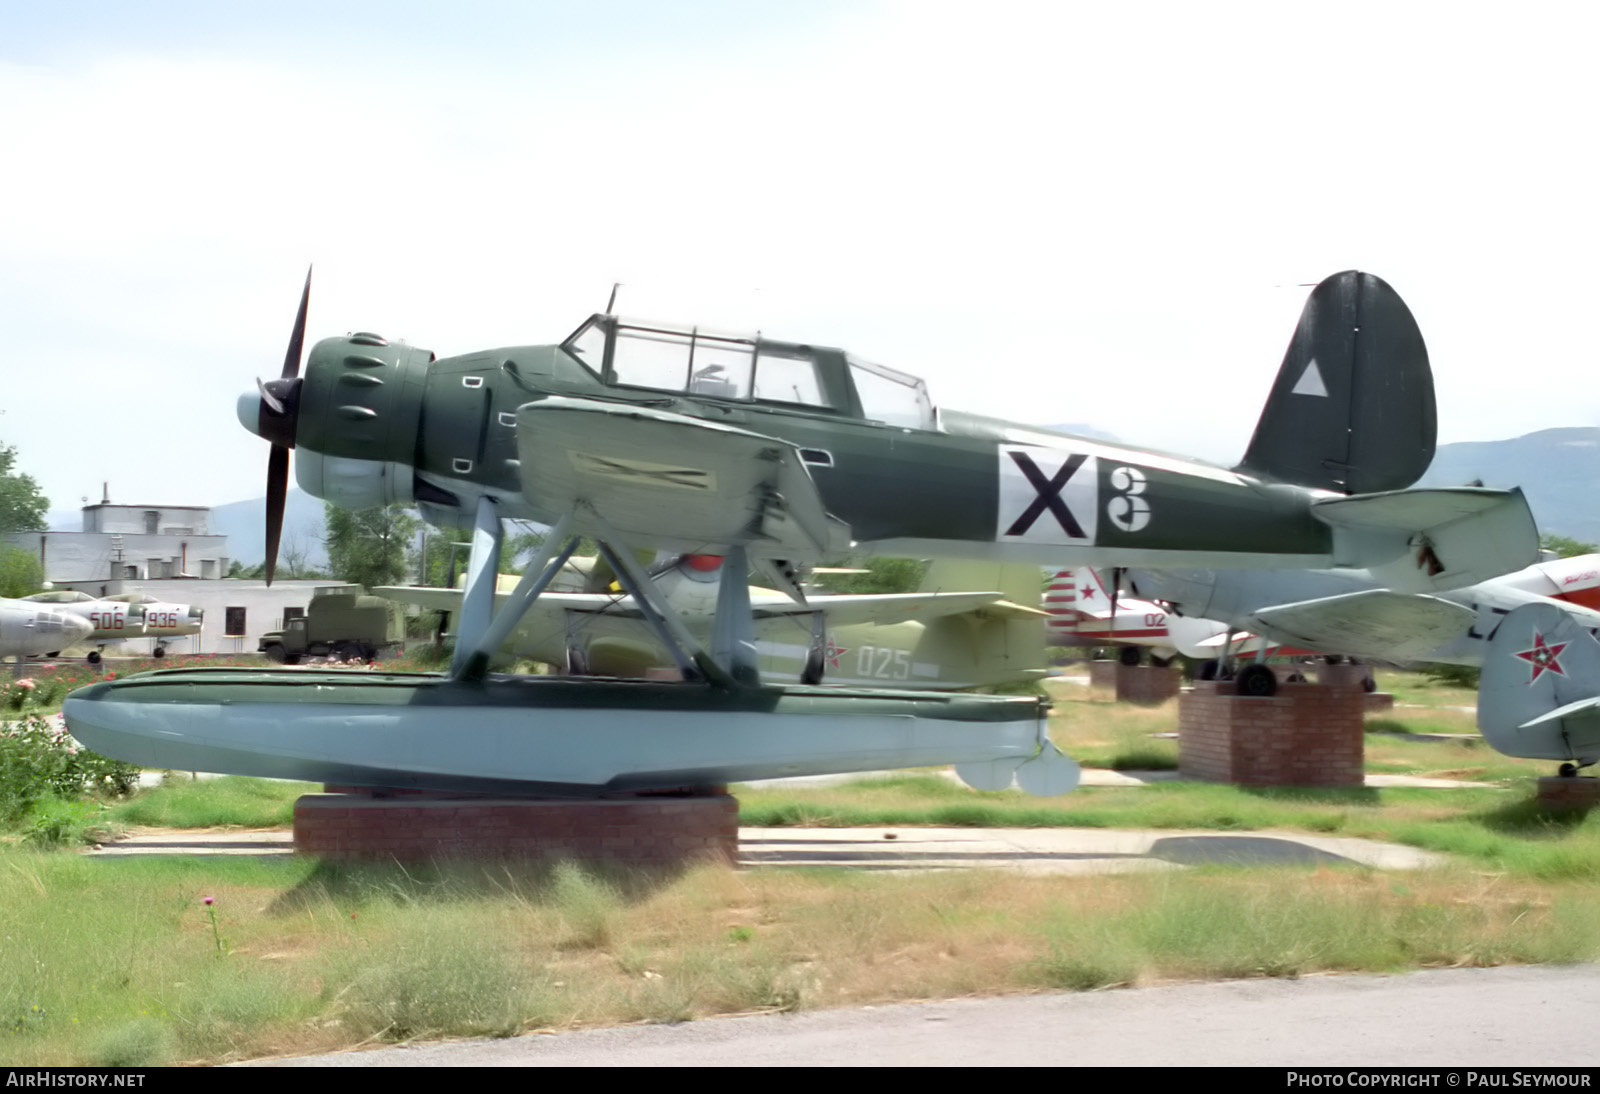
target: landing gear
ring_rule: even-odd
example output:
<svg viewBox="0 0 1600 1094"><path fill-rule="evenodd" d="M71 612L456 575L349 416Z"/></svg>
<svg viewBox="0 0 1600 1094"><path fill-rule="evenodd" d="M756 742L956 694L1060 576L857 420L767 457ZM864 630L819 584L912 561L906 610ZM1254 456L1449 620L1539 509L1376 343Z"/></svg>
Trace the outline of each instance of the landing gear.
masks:
<svg viewBox="0 0 1600 1094"><path fill-rule="evenodd" d="M164 658L165 650L163 646L157 645L152 652L152 656L156 659L160 659Z"/></svg>
<svg viewBox="0 0 1600 1094"><path fill-rule="evenodd" d="M1278 682L1274 671L1270 666L1258 662L1246 666L1239 671L1235 684L1237 694L1249 697L1270 697L1276 693Z"/></svg>
<svg viewBox="0 0 1600 1094"><path fill-rule="evenodd" d="M1119 659L1121 664L1129 666L1137 666L1141 663L1142 648L1135 646L1123 646L1119 653Z"/></svg>
<svg viewBox="0 0 1600 1094"><path fill-rule="evenodd" d="M1577 776L1578 770L1578 765L1568 762L1560 765L1558 769L1558 776L1562 778L1573 778Z"/></svg>
<svg viewBox="0 0 1600 1094"><path fill-rule="evenodd" d="M818 685L822 683L825 669L825 661L823 651L813 647L808 652L803 670L800 677L800 683L806 685Z"/></svg>
<svg viewBox="0 0 1600 1094"><path fill-rule="evenodd" d="M99 665L102 660L102 656L99 650L89 652L86 659L88 664L93 665Z"/></svg>

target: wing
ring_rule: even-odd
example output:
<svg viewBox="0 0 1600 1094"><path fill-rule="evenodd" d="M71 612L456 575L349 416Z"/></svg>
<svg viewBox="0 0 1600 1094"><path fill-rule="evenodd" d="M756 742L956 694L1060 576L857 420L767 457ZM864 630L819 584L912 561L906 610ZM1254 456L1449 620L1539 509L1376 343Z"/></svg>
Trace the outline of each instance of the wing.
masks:
<svg viewBox="0 0 1600 1094"><path fill-rule="evenodd" d="M829 515L796 445L762 434L650 408L555 396L522 406L517 413L518 454L523 492L554 516L574 511L577 533L605 536L608 528L683 551L734 545L746 546L756 556L809 561L844 554L849 547L849 528Z"/></svg>
<svg viewBox="0 0 1600 1094"><path fill-rule="evenodd" d="M808 615L814 611L823 611L830 626L865 624L886 625L909 621L923 621L970 612L1002 620L1035 616L1047 619L1048 613L1008 601L1000 592L969 592L965 593L927 593L809 596L804 606L789 600L755 603L751 609L756 618L772 618L791 615Z"/></svg>
<svg viewBox="0 0 1600 1094"><path fill-rule="evenodd" d="M1383 590L1367 591L1261 609L1250 616L1251 628L1268 634L1277 641L1344 655L1399 661L1415 660L1467 631L1476 615L1468 608L1435 597L1401 594Z"/></svg>
<svg viewBox="0 0 1600 1094"><path fill-rule="evenodd" d="M754 603L751 613L759 619L809 615L816 610L824 612L831 627L868 623L882 625L911 621L923 621L970 612L1000 620L1046 615L1041 611L1007 601L999 592L870 594L809 597L806 606L778 596ZM545 593L539 603L548 609L630 618L641 618L631 599L607 594ZM460 610L463 595L460 590L407 586L373 588L373 595L427 609L454 613ZM496 601L501 607L511 599L508 593L497 593Z"/></svg>

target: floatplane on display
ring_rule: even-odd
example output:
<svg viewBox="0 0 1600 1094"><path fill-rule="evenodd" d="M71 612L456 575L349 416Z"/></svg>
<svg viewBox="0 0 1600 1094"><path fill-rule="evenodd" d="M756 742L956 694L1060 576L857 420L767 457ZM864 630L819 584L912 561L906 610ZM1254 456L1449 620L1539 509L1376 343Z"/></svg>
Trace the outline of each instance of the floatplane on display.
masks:
<svg viewBox="0 0 1600 1094"><path fill-rule="evenodd" d="M1077 784L1077 766L1047 739L1042 699L763 684L759 676L748 573L800 603L806 565L855 552L1037 563L1374 568L1395 586L1423 592L1457 586L1530 563L1538 537L1521 493L1474 488L1407 490L1432 460L1435 431L1432 380L1420 331L1399 296L1376 276L1346 271L1313 290L1244 460L1232 469L933 408L921 380L830 348L593 315L561 344L504 348L445 358L365 332L318 342L300 375L309 277L281 375L240 399L240 421L269 443L267 575L273 572L292 448L300 487L339 506L414 504L434 524L471 528L473 545L450 671L443 675L213 670L162 671L93 686L69 697L64 714L80 741L137 764L370 785L582 794L953 762L971 786L1057 794ZM488 662L575 550L579 537L591 537L684 678L671 683L491 675ZM638 560L638 546L723 557L708 647L697 639ZM543 548L497 613L496 570L507 517L553 525Z"/></svg>

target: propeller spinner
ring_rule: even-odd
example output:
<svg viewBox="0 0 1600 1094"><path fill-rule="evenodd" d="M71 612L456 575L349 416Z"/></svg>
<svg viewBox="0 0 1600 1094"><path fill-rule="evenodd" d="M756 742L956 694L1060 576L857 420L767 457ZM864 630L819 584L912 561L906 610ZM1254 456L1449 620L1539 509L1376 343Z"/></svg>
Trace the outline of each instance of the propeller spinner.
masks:
<svg viewBox="0 0 1600 1094"><path fill-rule="evenodd" d="M271 443L266 491L265 581L270 586L273 580L286 503L289 468L289 450L294 447L302 380L300 372L312 272L309 267L306 280L280 377L270 381L257 381L257 390L241 394L237 408L238 417L245 428Z"/></svg>

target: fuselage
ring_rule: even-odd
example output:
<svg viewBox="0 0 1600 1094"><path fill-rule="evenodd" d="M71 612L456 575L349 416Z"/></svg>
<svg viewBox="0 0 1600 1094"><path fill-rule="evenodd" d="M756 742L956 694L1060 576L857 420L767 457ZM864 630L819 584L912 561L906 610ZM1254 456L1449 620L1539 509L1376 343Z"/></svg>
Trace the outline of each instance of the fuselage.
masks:
<svg viewBox="0 0 1600 1094"><path fill-rule="evenodd" d="M877 367L871 373L842 350L761 342L761 348L804 363L809 381L784 400L748 390L722 392L692 379L654 388L623 380L662 379L617 372L614 347L603 365L568 344L512 347L437 360L422 350L360 334L319 342L311 352L296 409L296 475L307 493L351 508L391 503L416 504L435 523L463 524L482 495L495 497L502 516L552 523L562 514L523 491L515 428L518 407L551 395L643 405L779 438L797 447L830 513L847 523L856 542L873 553L1033 563L1171 564L1175 559L1221 567L1332 565L1335 542L1328 526L1309 513L1312 490L1272 483L1194 461L982 417L932 410L918 382ZM876 407L863 404L864 375L888 392Z"/></svg>

